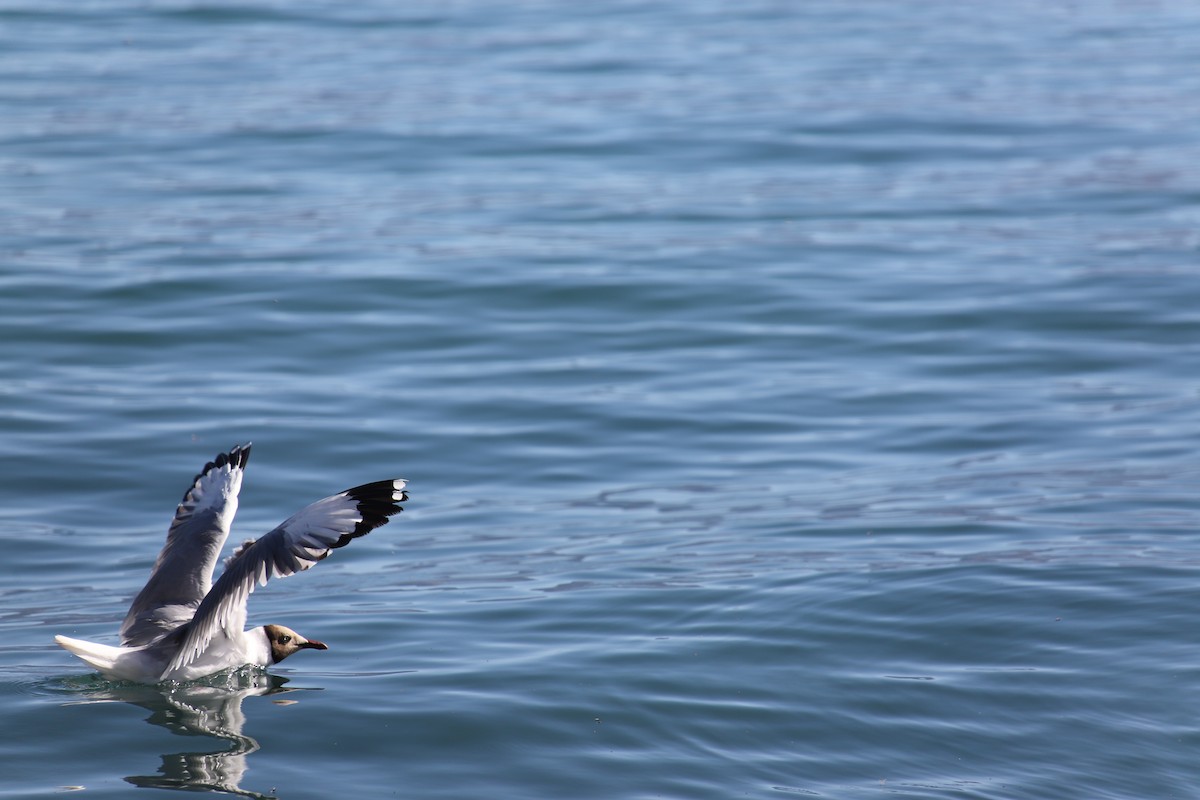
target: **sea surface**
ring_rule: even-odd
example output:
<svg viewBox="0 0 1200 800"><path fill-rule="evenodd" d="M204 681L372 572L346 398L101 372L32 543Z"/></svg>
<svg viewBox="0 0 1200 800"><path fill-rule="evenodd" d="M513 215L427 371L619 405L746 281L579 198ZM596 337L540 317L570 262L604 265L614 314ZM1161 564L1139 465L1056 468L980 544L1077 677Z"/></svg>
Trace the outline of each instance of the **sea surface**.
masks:
<svg viewBox="0 0 1200 800"><path fill-rule="evenodd" d="M721 799L734 798L1158 799L1200 797L1200 10L1193 0L965 3L946 0L546 1L0 0L0 798L172 798L184 791L281 798ZM283 622L332 648L182 687L109 683L53 643L55 633L112 643L130 599L146 579L179 498L206 460L250 440L254 445L231 543L262 534L307 503L365 481L404 476L413 495L403 515L304 574L272 582L250 598L250 623Z"/></svg>

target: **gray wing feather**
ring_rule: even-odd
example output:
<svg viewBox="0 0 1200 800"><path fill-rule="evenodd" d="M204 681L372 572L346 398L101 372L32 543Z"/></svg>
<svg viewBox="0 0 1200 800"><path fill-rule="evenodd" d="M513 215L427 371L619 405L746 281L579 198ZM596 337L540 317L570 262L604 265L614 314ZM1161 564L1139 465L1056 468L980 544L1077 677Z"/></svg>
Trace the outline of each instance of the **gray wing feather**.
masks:
<svg viewBox="0 0 1200 800"><path fill-rule="evenodd" d="M166 542L156 561L149 580L133 601L121 628L121 642L127 646L138 646L151 643L190 619L211 587L214 569L227 538L238 504L238 495L251 446L246 444L219 455L204 467L182 499L169 529Z"/></svg>
<svg viewBox="0 0 1200 800"><path fill-rule="evenodd" d="M331 551L387 523L389 517L402 511L400 503L408 499L403 479L394 479L365 484L311 504L259 539L242 547L202 602L185 630L180 648L164 674L187 665L202 653L217 632L223 630L232 635L239 635L245 624L247 599L258 585L264 585L272 577L285 577L307 569L328 556Z"/></svg>

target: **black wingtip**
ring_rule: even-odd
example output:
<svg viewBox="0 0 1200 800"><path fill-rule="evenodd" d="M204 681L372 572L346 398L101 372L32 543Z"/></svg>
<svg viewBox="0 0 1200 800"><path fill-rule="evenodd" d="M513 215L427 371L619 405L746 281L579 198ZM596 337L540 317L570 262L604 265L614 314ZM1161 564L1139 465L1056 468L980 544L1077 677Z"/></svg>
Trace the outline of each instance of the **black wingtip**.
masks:
<svg viewBox="0 0 1200 800"><path fill-rule="evenodd" d="M227 452L220 453L211 461L207 462L200 472L194 477L192 485L184 495L184 502L197 482L211 471L231 464L235 468L244 469L249 459L252 443L249 442L243 445L236 445Z"/></svg>
<svg viewBox="0 0 1200 800"><path fill-rule="evenodd" d="M218 456L218 462L222 459L238 468L244 469L249 459L252 443L248 442L246 444L234 446L229 452ZM225 465L218 463L218 467Z"/></svg>
<svg viewBox="0 0 1200 800"><path fill-rule="evenodd" d="M251 451L252 443L247 443L243 445L236 445L227 452L219 453L213 461L208 462L197 477L204 475L213 469L220 468L231 465L237 468L245 468Z"/></svg>
<svg viewBox="0 0 1200 800"><path fill-rule="evenodd" d="M401 512L404 508L399 504L408 500L408 495L405 489L407 482L401 478L374 482L355 487L344 493L356 501L358 511L362 518L352 532L342 535L331 547L336 548L344 546L354 539L362 536L387 523L390 517Z"/></svg>

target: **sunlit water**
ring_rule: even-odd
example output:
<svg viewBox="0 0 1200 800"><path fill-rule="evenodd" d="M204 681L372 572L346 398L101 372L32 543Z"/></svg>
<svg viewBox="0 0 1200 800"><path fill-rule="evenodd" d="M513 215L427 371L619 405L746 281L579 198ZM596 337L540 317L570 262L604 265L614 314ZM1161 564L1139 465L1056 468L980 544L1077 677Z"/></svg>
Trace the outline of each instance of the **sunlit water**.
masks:
<svg viewBox="0 0 1200 800"><path fill-rule="evenodd" d="M168 797L189 789L276 797L729 798L1190 798L1200 783L1200 559L1196 435L1200 425L1200 138L1200 7L1190 3L700 3L0 3L0 720L0 797ZM56 632L111 642L191 476L222 448L254 441L234 539L261 534L309 501L371 479L408 477L413 498L400 518L303 575L270 584L251 598L251 623L284 622L332 648L185 687L109 684L51 642Z"/></svg>

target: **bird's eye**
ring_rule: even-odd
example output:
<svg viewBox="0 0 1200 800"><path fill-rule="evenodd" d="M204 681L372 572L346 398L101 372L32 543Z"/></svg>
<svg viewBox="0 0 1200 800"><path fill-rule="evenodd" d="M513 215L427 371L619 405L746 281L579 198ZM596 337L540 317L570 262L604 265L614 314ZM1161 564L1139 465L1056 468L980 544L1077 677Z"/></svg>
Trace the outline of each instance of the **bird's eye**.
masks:
<svg viewBox="0 0 1200 800"><path fill-rule="evenodd" d="M284 634L279 639L280 644L286 644L290 642L292 638L290 635Z"/></svg>

